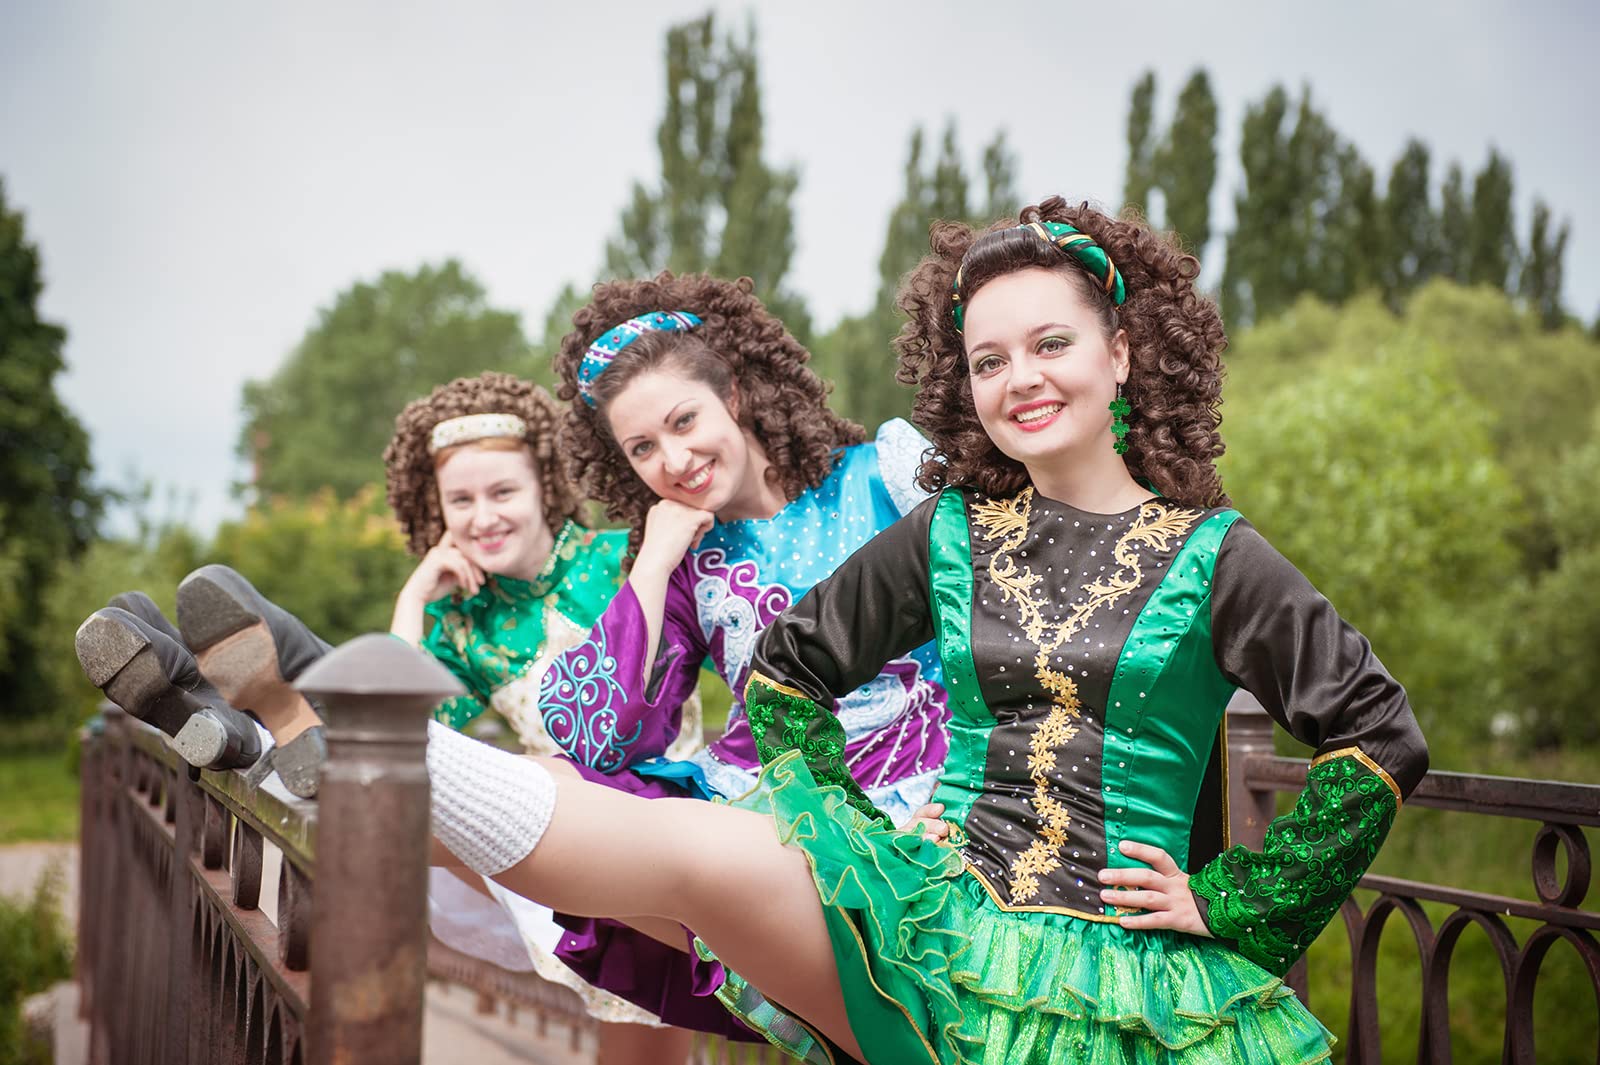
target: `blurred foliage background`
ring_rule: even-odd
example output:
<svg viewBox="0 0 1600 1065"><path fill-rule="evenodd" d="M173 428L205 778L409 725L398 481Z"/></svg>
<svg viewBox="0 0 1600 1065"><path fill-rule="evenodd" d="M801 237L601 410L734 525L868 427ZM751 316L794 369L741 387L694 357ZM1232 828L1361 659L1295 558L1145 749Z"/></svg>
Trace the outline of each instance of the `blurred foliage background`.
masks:
<svg viewBox="0 0 1600 1065"><path fill-rule="evenodd" d="M1592 708L1600 630L1600 321L1588 327L1560 304L1567 225L1540 199L1524 229L1513 218L1513 162L1492 151L1482 163L1436 162L1419 139L1386 166L1362 158L1311 96L1276 87L1248 107L1239 127L1242 173L1229 232L1213 225L1219 113L1205 70L1180 87L1165 127L1155 120L1161 89L1149 74L1129 97L1124 208L1168 230L1209 265L1201 279L1222 305L1233 336L1227 359L1224 479L1237 505L1362 630L1409 691L1440 768L1593 780L1600 721ZM493 307L465 264L451 260L354 281L320 308L276 375L244 388L245 517L202 531L159 516L149 488L110 487L91 474L87 433L54 394L66 329L38 318L41 257L0 187L0 733L6 739L0 774L63 812L0 822L0 840L74 834L70 736L99 699L78 670L71 643L78 621L119 591L140 587L170 610L177 581L201 562L228 562L334 642L387 626L393 597L411 569L383 500L381 453L401 405L443 381L492 367L551 383L550 357L587 288L575 278L530 335L517 314ZM754 26L727 33L708 16L669 31L659 173L640 178L605 247L607 277L694 270L746 276L809 348L839 410L869 427L910 412L910 393L893 381L894 289L923 252L933 219L988 221L1017 209L1016 157L1002 129L989 132L970 161L957 128L909 130L902 196L885 221L878 285L852 314L822 330L787 282L799 168L766 158ZM1441 832L1437 817L1408 812L1380 860L1384 871L1523 895L1529 830L1511 822L1467 836ZM1451 997L1462 1006L1456 1052L1465 1061L1498 1056L1499 973L1486 949L1458 964ZM1574 953L1560 947L1547 965L1573 971L1541 984L1541 1010L1570 1018L1594 1011ZM1550 1061L1595 1045L1594 1026L1563 1024ZM1337 985L1349 962L1319 946L1313 981ZM107 507L132 515L132 534L107 535ZM727 692L707 689L709 713L726 712ZM1415 976L1386 978L1386 988L1414 989Z"/></svg>

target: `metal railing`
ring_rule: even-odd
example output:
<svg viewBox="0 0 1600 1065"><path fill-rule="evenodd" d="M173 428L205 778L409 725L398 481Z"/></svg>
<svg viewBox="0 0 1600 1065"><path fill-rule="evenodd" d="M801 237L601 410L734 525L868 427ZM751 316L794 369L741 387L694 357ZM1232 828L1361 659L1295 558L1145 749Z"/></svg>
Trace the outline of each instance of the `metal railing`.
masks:
<svg viewBox="0 0 1600 1065"><path fill-rule="evenodd" d="M1583 828L1600 826L1600 785L1431 771L1406 801L1405 805L1533 822L1530 863L1535 901L1380 875L1364 876L1358 887L1378 896L1364 907L1354 896L1339 911L1348 937L1352 967L1346 1015L1347 1062L1351 1065L1376 1065L1383 1060L1379 1037L1382 1008L1377 991L1380 940L1391 917L1403 917L1421 964L1421 1022L1416 1037L1418 1063L1452 1062L1449 991L1451 969L1462 932L1475 925L1487 936L1505 981L1503 1062L1527 1065L1535 1061L1534 995L1543 962L1552 946L1564 941L1574 948L1588 974L1600 1018L1600 948L1593 933L1600 928L1600 913L1582 908L1590 884L1591 856ZM1305 786L1308 761L1274 756L1272 721L1253 699L1237 698L1228 715L1230 825L1233 843L1259 848L1281 792L1297 792ZM1300 960L1287 980L1309 1006L1306 960ZM1537 922L1520 943L1505 919L1509 917ZM1436 927L1423 903L1450 908ZM1566 876L1558 876L1558 853L1565 858Z"/></svg>
<svg viewBox="0 0 1600 1065"><path fill-rule="evenodd" d="M552 1020L568 1027L574 1052L596 1028L577 995L530 973L511 973L428 941L426 908L428 789L424 761L428 711L453 683L434 663L386 637L363 638L342 647L309 670L301 683L326 709L328 757L317 802L304 802L261 786L252 773L191 771L154 731L111 707L84 742L78 974L93 1063L103 1064L420 1062L424 985L430 975L477 990L480 1008L532 1013L541 1034ZM1582 829L1600 825L1600 786L1432 772L1406 804L1533 821L1531 856L1535 902L1372 874L1360 886L1378 895L1367 907L1351 899L1342 908L1354 972L1348 992L1348 1062L1379 1062L1378 944L1391 915L1403 916L1421 957L1422 1011L1417 1061L1450 1062L1448 983L1458 939L1472 925L1484 931L1506 978L1504 1061L1534 1061L1533 997L1542 962L1552 946L1564 940L1578 952L1600 999L1600 913L1583 909L1593 863ZM1251 700L1240 699L1228 710L1227 796L1232 842L1259 848L1279 794L1303 787L1307 762L1274 755L1272 722ZM696 1061L778 1061L770 1047L731 1047L701 1038L692 1053ZM283 855L275 923L260 911L264 850L269 843ZM1537 922L1519 944L1505 918ZM1303 997L1308 992L1303 960L1288 980ZM1422 903L1451 908L1436 927Z"/></svg>
<svg viewBox="0 0 1600 1065"><path fill-rule="evenodd" d="M280 1065L420 1062L425 981L432 977L476 990L481 1011L499 1004L531 1014L541 1035L552 1022L567 1027L574 1052L598 1029L576 993L528 973L513 973L451 950L427 934L428 788L424 758L428 712L456 683L434 663L388 637L363 637L339 648L307 671L299 686L324 704L328 755L315 803L261 784L263 771L195 772L154 731L110 705L83 741L80 905L77 975L94 1065ZM766 1046L730 1047L702 1037L693 1048L696 1062L767 1062L779 1056ZM282 853L275 923L260 908L267 845Z"/></svg>

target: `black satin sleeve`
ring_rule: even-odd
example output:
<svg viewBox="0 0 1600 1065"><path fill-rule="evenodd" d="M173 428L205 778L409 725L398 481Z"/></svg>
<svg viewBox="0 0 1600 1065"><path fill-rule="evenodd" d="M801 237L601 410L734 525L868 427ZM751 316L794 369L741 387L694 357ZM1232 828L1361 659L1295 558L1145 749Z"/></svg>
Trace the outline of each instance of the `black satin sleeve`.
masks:
<svg viewBox="0 0 1600 1065"><path fill-rule="evenodd" d="M770 624L757 642L752 670L805 693L806 697L824 705L875 678L884 665L934 638L930 601L929 533L936 497L924 501L862 546L825 579Z"/></svg>
<svg viewBox="0 0 1600 1065"><path fill-rule="evenodd" d="M1219 549L1212 586L1212 627L1217 664L1230 681L1253 694L1279 725L1320 754L1355 747L1384 770L1402 800L1416 786L1428 769L1427 747L1403 689L1379 661L1365 637L1338 614L1331 603L1245 519L1236 520Z"/></svg>
<svg viewBox="0 0 1600 1065"><path fill-rule="evenodd" d="M1234 846L1195 872L1188 883L1200 914L1212 934L1269 971L1283 975L1324 928L1376 857L1402 801L1427 772L1428 751L1403 689L1379 662L1366 639L1242 518L1231 527L1219 549L1212 579L1212 628L1217 665L1229 680L1252 693L1282 727L1317 751L1294 809L1268 824L1261 851Z"/></svg>

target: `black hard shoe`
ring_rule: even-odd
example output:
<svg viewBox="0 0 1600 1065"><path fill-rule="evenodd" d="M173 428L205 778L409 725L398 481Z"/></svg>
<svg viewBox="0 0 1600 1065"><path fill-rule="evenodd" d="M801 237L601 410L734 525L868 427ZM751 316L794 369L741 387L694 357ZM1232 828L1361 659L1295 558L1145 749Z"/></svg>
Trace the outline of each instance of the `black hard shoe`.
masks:
<svg viewBox="0 0 1600 1065"><path fill-rule="evenodd" d="M330 651L332 646L319 638L299 619L261 595L240 573L224 565L210 564L191 572L179 586L177 597L178 624L186 643L197 655L264 623L266 636L272 641L279 676L292 683L307 667Z"/></svg>
<svg viewBox="0 0 1600 1065"><path fill-rule="evenodd" d="M129 591L113 596L107 606L125 610L178 643L183 644L183 638L178 628L164 614L150 596L141 591Z"/></svg>
<svg viewBox="0 0 1600 1065"><path fill-rule="evenodd" d="M294 616L266 599L243 577L229 567L212 564L194 571L180 584L177 594L178 621L183 637L196 656L201 671L233 705L252 711L273 734L278 744L270 757L287 789L299 797L314 798L325 752L320 718L312 706L290 683L331 648Z"/></svg>
<svg viewBox="0 0 1600 1065"><path fill-rule="evenodd" d="M306 729L284 743L273 748L269 754L272 766L288 791L297 797L311 799L317 796L321 769L327 758L327 750L323 726L318 725Z"/></svg>
<svg viewBox="0 0 1600 1065"><path fill-rule="evenodd" d="M124 608L108 607L90 616L77 631L75 642L78 659L88 678L124 711L153 725L171 737L173 746L187 762L196 767L223 770L249 767L259 759L262 745L253 722L233 708L201 677L194 658L182 644Z"/></svg>

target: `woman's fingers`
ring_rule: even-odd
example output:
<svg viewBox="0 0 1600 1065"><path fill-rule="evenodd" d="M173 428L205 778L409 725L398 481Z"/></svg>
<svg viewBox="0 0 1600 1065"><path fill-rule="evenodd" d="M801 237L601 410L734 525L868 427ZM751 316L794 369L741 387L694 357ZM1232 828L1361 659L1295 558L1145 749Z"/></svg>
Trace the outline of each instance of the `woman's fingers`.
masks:
<svg viewBox="0 0 1600 1065"><path fill-rule="evenodd" d="M1119 922L1123 928L1148 930L1159 929L1171 929L1184 930L1169 911L1149 911L1143 913L1123 916L1119 918Z"/></svg>
<svg viewBox="0 0 1600 1065"><path fill-rule="evenodd" d="M1165 910L1171 907L1171 896L1165 892L1153 890L1116 890L1108 889L1101 892L1102 900L1110 904L1126 908L1146 910Z"/></svg>
<svg viewBox="0 0 1600 1065"><path fill-rule="evenodd" d="M1129 867L1101 870L1100 875L1101 884L1140 888L1155 888L1164 882L1165 878L1155 870L1139 867Z"/></svg>
<svg viewBox="0 0 1600 1065"><path fill-rule="evenodd" d="M1123 840L1119 845L1119 849L1123 855L1145 863L1164 876L1178 875L1179 871L1172 857L1161 848L1129 840Z"/></svg>
<svg viewBox="0 0 1600 1065"><path fill-rule="evenodd" d="M1161 848L1125 839L1119 845L1120 854L1150 866L1101 870L1102 897L1108 904L1143 911L1119 917L1119 923L1126 929L1171 929L1207 937L1211 934L1200 914L1189 887L1189 876L1179 868L1169 854Z"/></svg>

